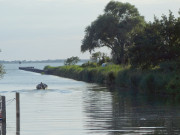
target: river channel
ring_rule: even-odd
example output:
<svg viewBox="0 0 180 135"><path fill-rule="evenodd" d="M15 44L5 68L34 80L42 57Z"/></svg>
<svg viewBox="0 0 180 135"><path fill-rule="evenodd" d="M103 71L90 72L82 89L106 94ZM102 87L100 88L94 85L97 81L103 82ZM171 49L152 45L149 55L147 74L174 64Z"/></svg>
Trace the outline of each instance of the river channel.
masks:
<svg viewBox="0 0 180 135"><path fill-rule="evenodd" d="M119 135L123 134L126 135L149 134L180 134L180 105L174 105L152 96L146 96L135 94L129 90L121 88L117 89L110 89L104 86L74 80L50 75L41 75L41 74L24 71L18 69L19 66L31 66L42 69L46 65L58 66L63 64L61 63L28 63L24 64L4 64L6 71L6 73L0 81L0 95L6 96L6 109L7 113L6 130L6 135L16 135L16 105L14 100L16 91L20 93L20 134L23 135ZM41 82L48 84L48 90L36 90L36 85Z"/></svg>

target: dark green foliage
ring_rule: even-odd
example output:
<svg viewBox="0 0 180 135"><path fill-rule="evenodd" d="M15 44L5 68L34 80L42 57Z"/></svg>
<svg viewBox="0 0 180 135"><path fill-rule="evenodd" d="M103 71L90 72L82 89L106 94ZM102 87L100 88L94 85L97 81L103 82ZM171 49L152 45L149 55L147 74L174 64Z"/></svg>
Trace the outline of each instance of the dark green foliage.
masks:
<svg viewBox="0 0 180 135"><path fill-rule="evenodd" d="M179 71L180 69L180 62L178 61L168 61L160 63L160 70L164 71L165 72Z"/></svg>
<svg viewBox="0 0 180 135"><path fill-rule="evenodd" d="M128 86L129 82L128 84L129 78L128 74L129 70L127 68L126 70L120 71L118 73L116 80L116 84L122 87L130 87Z"/></svg>
<svg viewBox="0 0 180 135"><path fill-rule="evenodd" d="M173 78L174 74L173 72L163 72L160 70L159 69L153 70L142 71L138 69L134 69L130 68L125 70L119 71L119 72L115 80L116 81L116 85L118 85L122 87L127 87L142 93L149 93L153 94L160 93L167 93L166 91L166 87L169 81Z"/></svg>
<svg viewBox="0 0 180 135"><path fill-rule="evenodd" d="M102 56L102 53L100 52L95 52L97 53L92 53L90 58L92 62L98 63L98 60L99 62Z"/></svg>
<svg viewBox="0 0 180 135"><path fill-rule="evenodd" d="M176 75L172 80L171 79L167 86L167 92L171 94L180 94L180 75Z"/></svg>
<svg viewBox="0 0 180 135"><path fill-rule="evenodd" d="M97 63L93 62L89 62L89 61L86 63L84 63L80 66L85 68L86 67L97 67L98 66Z"/></svg>
<svg viewBox="0 0 180 135"><path fill-rule="evenodd" d="M52 67L48 65L44 67L44 70L50 70Z"/></svg>
<svg viewBox="0 0 180 135"><path fill-rule="evenodd" d="M115 83L116 76L114 72L112 71L110 71L107 75L107 84L110 85L114 85Z"/></svg>
<svg viewBox="0 0 180 135"><path fill-rule="evenodd" d="M141 28L144 24L144 19L139 13L136 7L128 3L125 3L113 1L109 2L105 8L104 13L104 14L99 16L95 21L91 23L91 25L86 28L85 33L84 39L82 40L81 51L83 52L88 51L92 52L96 48L104 47L105 46L111 49L114 62L117 64L124 64L127 60L127 50L128 46L132 45L132 38Z"/></svg>
<svg viewBox="0 0 180 135"><path fill-rule="evenodd" d="M135 43L135 45L130 48L129 49L130 63L131 61L132 66L136 67L140 67L144 69L149 67L157 65L158 61L158 58L160 54L156 53L160 50L158 49L163 49L161 48L157 48L159 47L157 46L162 44L160 38L160 36L158 34L157 28L152 28L152 24L147 24L143 32L142 30L134 39Z"/></svg>
<svg viewBox="0 0 180 135"><path fill-rule="evenodd" d="M91 59L94 61L85 63L80 66L64 66L55 68L46 66L47 73L65 77L71 78L88 82L92 82L130 88L137 92L149 94L160 94L172 96L175 101L180 101L180 31L180 17L176 18L173 15L171 11L168 17L164 15L159 19L155 18L153 22L146 23L145 28L143 18L139 14L136 8L128 3L125 3L110 1L106 7L104 14L99 16L91 25L86 28L85 36L82 42L81 50L82 52L89 51L94 51L95 48L99 48L105 46L110 48L114 62L120 64L130 63L132 65L128 67L123 67L119 65L108 65L105 67L98 66L107 61L102 52L93 53ZM144 26L141 29L140 26Z"/></svg>
<svg viewBox="0 0 180 135"><path fill-rule="evenodd" d="M109 86L115 85L117 86L130 88L137 92L151 94L168 94L173 95L175 94L180 95L180 74L176 71L169 71L163 70L159 68L152 70L145 70L143 71L139 69L135 69L127 67L123 68L121 66L115 65L109 65L106 67L96 66L98 67L85 67L74 65L70 66L66 66L56 67L45 66L46 71L50 73L51 74L74 79L89 82L104 84L111 85ZM177 98L176 95L175 98Z"/></svg>
<svg viewBox="0 0 180 135"><path fill-rule="evenodd" d="M133 72L131 75L129 81L130 79L129 83L130 81L130 85L132 89L138 89L139 87L140 82L142 78L142 74L136 71L137 72Z"/></svg>
<svg viewBox="0 0 180 135"><path fill-rule="evenodd" d="M79 57L73 57L75 56L71 57L66 60L65 59L64 65L74 65L80 60Z"/></svg>
<svg viewBox="0 0 180 135"><path fill-rule="evenodd" d="M160 20L156 18L152 24L151 22L147 24L143 31L140 31L134 38L134 45L130 48L129 49L130 63L135 67L139 67L143 69L151 68L159 65L160 63L168 61L178 61L180 57L180 38L179 34L180 28L180 18L175 18L171 11L168 17L164 15L162 16L161 20Z"/></svg>
<svg viewBox="0 0 180 135"><path fill-rule="evenodd" d="M98 52L94 53L92 53L91 58L90 58L92 62L94 62L98 64L98 65L102 65L103 63L110 62L110 58L104 53Z"/></svg>
<svg viewBox="0 0 180 135"><path fill-rule="evenodd" d="M155 82L155 78L153 74L149 73L151 74L146 75L143 79L141 83L142 86L143 84L144 88L142 87L140 87L144 89L142 90L146 90L144 92L150 93L154 93L156 91L155 86L156 86Z"/></svg>
<svg viewBox="0 0 180 135"><path fill-rule="evenodd" d="M79 80L90 82L103 83L114 83L115 81L116 76L118 71L122 69L120 68L122 67L114 65L110 65L106 67L100 67L102 66L96 67L91 67L87 66L83 67L84 66L71 65L73 66L63 66L54 68L49 66L47 66L44 68L47 72L48 73L55 75L62 76L62 77L66 77ZM108 70L113 69L110 71Z"/></svg>

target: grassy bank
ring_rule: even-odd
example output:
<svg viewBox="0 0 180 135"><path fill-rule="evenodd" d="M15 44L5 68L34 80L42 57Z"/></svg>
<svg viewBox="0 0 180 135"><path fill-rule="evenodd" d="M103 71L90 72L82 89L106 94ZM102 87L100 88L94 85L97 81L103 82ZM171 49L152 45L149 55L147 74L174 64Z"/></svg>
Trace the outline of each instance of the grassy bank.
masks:
<svg viewBox="0 0 180 135"><path fill-rule="evenodd" d="M105 67L97 66L99 67L85 67L74 65L72 66L66 66L54 67L46 66L45 69L46 70L48 74L50 74L73 79L78 80L89 82L104 84L109 85L115 85L117 86L131 88L138 91L138 92L147 93L157 93L175 95L180 95L180 79L179 77L180 73L175 70L170 70L167 68L161 68L159 67L154 69L148 70L144 70L144 71L137 69L133 69L129 67L124 67L117 65L109 65Z"/></svg>

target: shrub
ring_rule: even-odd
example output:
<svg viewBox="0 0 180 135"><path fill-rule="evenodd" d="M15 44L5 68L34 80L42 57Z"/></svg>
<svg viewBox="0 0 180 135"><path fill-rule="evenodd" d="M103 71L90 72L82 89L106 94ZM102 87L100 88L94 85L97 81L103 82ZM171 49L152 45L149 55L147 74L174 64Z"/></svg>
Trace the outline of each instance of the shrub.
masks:
<svg viewBox="0 0 180 135"><path fill-rule="evenodd" d="M117 76L116 81L115 81L118 86L124 87L128 87L129 81L128 83L129 79L129 75L128 74L129 70L127 68L126 70L120 71L118 72Z"/></svg>
<svg viewBox="0 0 180 135"><path fill-rule="evenodd" d="M179 75L180 75L177 71L169 72L165 72L156 68L157 69L154 69L143 71L139 69L132 69L128 67L122 68L121 66L115 65L109 65L105 67L98 66L96 67L84 67L76 65L70 65L72 66L67 66L55 67L47 66L43 69L46 69L48 73L55 75L61 76L83 81L90 82L105 84L111 85L116 84L117 86L124 87L132 88L136 92L137 90L141 92L149 94L160 93L176 94L180 95L180 79Z"/></svg>
<svg viewBox="0 0 180 135"><path fill-rule="evenodd" d="M166 89L167 87L167 92L171 94L180 94L180 77L178 76L176 76L167 84Z"/></svg>
<svg viewBox="0 0 180 135"><path fill-rule="evenodd" d="M141 92L142 91L146 93L150 93L153 94L155 91L155 78L153 74L151 73L150 73L146 75L145 74L140 83Z"/></svg>
<svg viewBox="0 0 180 135"><path fill-rule="evenodd" d="M139 84L142 78L142 74L141 74L138 72L133 72L135 73L131 73L131 75L129 79L131 80L129 80L131 88L133 89L137 89L139 86Z"/></svg>
<svg viewBox="0 0 180 135"><path fill-rule="evenodd" d="M164 62L160 64L160 68L162 71L169 72L176 71L180 69L180 62L174 61L169 62L171 61L166 61L168 62Z"/></svg>
<svg viewBox="0 0 180 135"><path fill-rule="evenodd" d="M111 72L108 72L107 77L107 84L112 85L116 84L115 83L116 76L114 72L113 71L109 71Z"/></svg>
<svg viewBox="0 0 180 135"><path fill-rule="evenodd" d="M81 65L81 67L85 67L83 68L88 67L97 67L98 66L97 63L93 62L89 62L88 60L88 62Z"/></svg>

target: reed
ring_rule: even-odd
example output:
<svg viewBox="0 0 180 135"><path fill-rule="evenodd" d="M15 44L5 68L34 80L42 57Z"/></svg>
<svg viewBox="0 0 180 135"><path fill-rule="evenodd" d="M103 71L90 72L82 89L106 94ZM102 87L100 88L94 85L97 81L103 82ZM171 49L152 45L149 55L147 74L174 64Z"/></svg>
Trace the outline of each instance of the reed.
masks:
<svg viewBox="0 0 180 135"><path fill-rule="evenodd" d="M180 81L179 74L177 74L177 71L171 71L163 70L162 71L160 67L157 67L153 69L146 70L134 69L129 66L123 67L119 65L109 65L105 67L93 65L89 66L83 66L74 65L70 66L65 66L55 67L47 66L43 69L47 71L46 73L55 75L63 77L70 78L77 80L95 83L105 84L110 86L113 85L130 88L135 90L141 93L158 93L173 94L180 93Z"/></svg>

